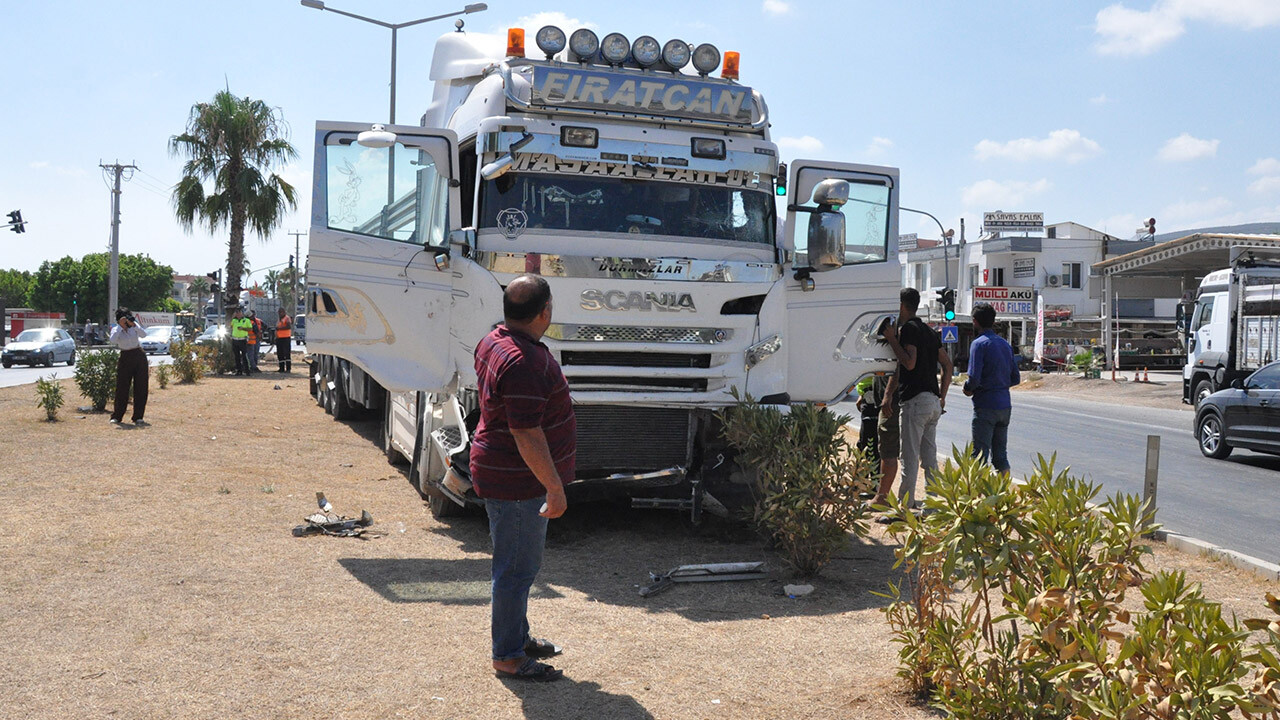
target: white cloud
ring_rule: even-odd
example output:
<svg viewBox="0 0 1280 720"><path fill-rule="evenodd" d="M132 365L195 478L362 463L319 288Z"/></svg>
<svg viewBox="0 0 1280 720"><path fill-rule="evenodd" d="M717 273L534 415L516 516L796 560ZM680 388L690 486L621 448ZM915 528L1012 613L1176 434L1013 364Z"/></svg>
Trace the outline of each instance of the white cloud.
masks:
<svg viewBox="0 0 1280 720"><path fill-rule="evenodd" d="M1158 227L1171 228L1193 228L1219 224L1223 214L1232 208L1233 204L1229 199L1220 196L1211 198L1183 201L1171 204L1161 209L1155 216L1159 219Z"/></svg>
<svg viewBox="0 0 1280 720"><path fill-rule="evenodd" d="M1248 171L1249 174L1258 175L1280 175L1280 160L1273 158L1264 158L1257 161Z"/></svg>
<svg viewBox="0 0 1280 720"><path fill-rule="evenodd" d="M1280 176L1264 176L1251 183L1248 188L1251 193L1263 195L1267 195L1275 193L1280 193Z"/></svg>
<svg viewBox="0 0 1280 720"><path fill-rule="evenodd" d="M762 7L763 12L767 14L777 16L789 13L791 10L790 4L782 0L764 0Z"/></svg>
<svg viewBox="0 0 1280 720"><path fill-rule="evenodd" d="M1255 29L1280 24L1280 4L1273 0L1156 0L1147 11L1131 9L1120 3L1106 7L1096 14L1095 32L1099 37L1095 49L1103 55L1144 55L1152 53L1186 33L1188 22L1207 22L1247 29Z"/></svg>
<svg viewBox="0 0 1280 720"><path fill-rule="evenodd" d="M963 203L967 207L987 211L1002 210L1017 211L1024 202L1031 197L1048 191L1053 185L1045 178L1033 182L1017 181L999 181L988 179L979 181L963 189L962 194Z"/></svg>
<svg viewBox="0 0 1280 720"><path fill-rule="evenodd" d="M1133 213L1124 213L1095 221L1092 227L1106 233L1119 238L1126 238L1133 234L1136 229L1145 223L1146 218Z"/></svg>
<svg viewBox="0 0 1280 720"><path fill-rule="evenodd" d="M984 139L975 146L975 155L980 161L995 158L1005 158L1017 161L1040 160L1062 161L1073 163L1095 156L1102 151L1098 143L1081 135L1079 131L1067 129L1053 131L1044 139L1022 138L1002 143Z"/></svg>
<svg viewBox="0 0 1280 720"><path fill-rule="evenodd" d="M818 139L807 135L798 137L782 137L774 139L776 143L783 152L796 155L821 152L825 145Z"/></svg>
<svg viewBox="0 0 1280 720"><path fill-rule="evenodd" d="M1090 98L1089 101L1091 104L1098 105L1106 104L1109 100L1108 96L1104 93L1100 94L1100 95Z"/></svg>
<svg viewBox="0 0 1280 720"><path fill-rule="evenodd" d="M1157 157L1161 160L1168 162L1182 162L1215 156L1220 141L1216 139L1210 140L1195 138L1188 133L1184 133L1167 141L1158 153Z"/></svg>
<svg viewBox="0 0 1280 720"><path fill-rule="evenodd" d="M557 11L540 12L518 18L510 27L523 27L529 34L529 40L533 39L532 35L540 28L546 25L554 25L564 31L567 35L580 28L586 28L594 30L599 29L596 24L578 19L568 17L565 13Z"/></svg>
<svg viewBox="0 0 1280 720"><path fill-rule="evenodd" d="M880 158L887 154L894 146L894 142L888 138L880 137L874 137L871 142L864 151L864 155L870 158Z"/></svg>

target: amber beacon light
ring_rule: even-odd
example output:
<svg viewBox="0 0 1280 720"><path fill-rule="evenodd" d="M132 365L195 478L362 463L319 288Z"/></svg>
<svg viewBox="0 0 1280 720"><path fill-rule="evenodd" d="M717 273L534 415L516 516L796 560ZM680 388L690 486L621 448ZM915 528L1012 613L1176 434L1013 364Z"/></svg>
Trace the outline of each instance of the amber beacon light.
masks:
<svg viewBox="0 0 1280 720"><path fill-rule="evenodd" d="M507 35L507 57L525 57L525 31L521 28L509 28Z"/></svg>
<svg viewBox="0 0 1280 720"><path fill-rule="evenodd" d="M729 51L724 53L721 77L727 79L736 81L739 77L740 52Z"/></svg>

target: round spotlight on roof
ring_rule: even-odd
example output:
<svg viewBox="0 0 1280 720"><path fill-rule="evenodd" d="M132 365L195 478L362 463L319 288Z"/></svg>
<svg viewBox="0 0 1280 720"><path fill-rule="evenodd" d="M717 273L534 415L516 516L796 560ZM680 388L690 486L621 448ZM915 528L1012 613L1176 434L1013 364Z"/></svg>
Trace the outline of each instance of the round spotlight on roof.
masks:
<svg viewBox="0 0 1280 720"><path fill-rule="evenodd" d="M555 26L547 25L538 30L536 37L536 43L540 50L549 58L562 51L566 45L566 36L563 30Z"/></svg>
<svg viewBox="0 0 1280 720"><path fill-rule="evenodd" d="M665 64L671 68L677 71L684 67L690 62L691 52L689 44L682 40L674 39L667 42L662 49L662 58Z"/></svg>
<svg viewBox="0 0 1280 720"><path fill-rule="evenodd" d="M636 63L646 68L655 64L660 60L661 50L661 46L655 38L646 35L638 38L634 41L631 47L631 53Z"/></svg>
<svg viewBox="0 0 1280 720"><path fill-rule="evenodd" d="M571 35L569 41L569 49L580 62L590 61L595 55L599 48L599 39L594 32L585 28L574 31Z"/></svg>
<svg viewBox="0 0 1280 720"><path fill-rule="evenodd" d="M604 59L611 64L618 65L624 62L627 58L630 52L630 43L628 39L620 33L610 33L604 37L601 43L601 54Z"/></svg>
<svg viewBox="0 0 1280 720"><path fill-rule="evenodd" d="M692 61L695 68L701 75L707 75L714 71L719 65L721 60L721 55L719 50L715 46L708 43L700 44L693 52Z"/></svg>

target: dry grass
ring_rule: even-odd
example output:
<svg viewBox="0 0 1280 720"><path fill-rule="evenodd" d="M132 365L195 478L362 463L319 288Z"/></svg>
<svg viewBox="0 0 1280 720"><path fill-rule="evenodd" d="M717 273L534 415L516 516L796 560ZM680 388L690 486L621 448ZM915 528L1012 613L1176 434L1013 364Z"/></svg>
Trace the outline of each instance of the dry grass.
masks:
<svg viewBox="0 0 1280 720"><path fill-rule="evenodd" d="M571 679L545 687L499 682L488 667L488 537L481 516L435 522L400 470L389 466L373 442L377 423L335 423L311 402L302 374L211 378L197 385L152 390L147 429L114 429L103 414L78 419L73 385L64 422L49 425L30 401L31 387L0 389L0 418L6 437L0 449L0 632L7 642L0 664L0 714L7 717L234 718L315 717L524 718L933 718L896 689L893 649L874 594L892 578L892 549L878 535L843 552L810 596L793 601L779 594L787 577L774 553L735 529L718 526L691 533L675 515L579 505L553 527L531 609L535 632L567 646L558 663ZM680 586L646 601L636 594L649 573L685 563L765 559L775 571L769 581ZM348 516L368 508L384 536L368 540L290 536L289 529L313 510L318 489ZM1192 568L1214 595L1255 614L1263 586L1245 575L1206 560L1161 554L1161 561Z"/></svg>

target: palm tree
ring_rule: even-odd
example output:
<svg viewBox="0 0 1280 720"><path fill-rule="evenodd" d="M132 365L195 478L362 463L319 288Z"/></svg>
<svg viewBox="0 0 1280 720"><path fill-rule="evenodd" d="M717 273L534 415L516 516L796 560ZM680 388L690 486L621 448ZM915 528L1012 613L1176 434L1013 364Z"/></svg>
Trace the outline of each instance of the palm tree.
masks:
<svg viewBox="0 0 1280 720"><path fill-rule="evenodd" d="M225 294L231 304L238 302L244 263L244 237L247 224L263 241L280 222L285 211L296 207L295 188L270 170L273 166L293 160L297 155L287 138L288 128L279 113L262 101L236 97L228 90L218 91L211 102L194 104L184 133L169 138L170 155L186 157L182 177L175 186L172 199L178 221L188 233L198 221L215 233L224 224L230 229Z"/></svg>
<svg viewBox="0 0 1280 720"><path fill-rule="evenodd" d="M275 270L268 270L265 274L264 281L267 291L271 297L278 298L280 294L281 273Z"/></svg>
<svg viewBox="0 0 1280 720"><path fill-rule="evenodd" d="M203 295L210 291L210 285L207 278L203 276L196 276L189 285L189 291L195 293L197 298L194 312L202 322L205 316Z"/></svg>

